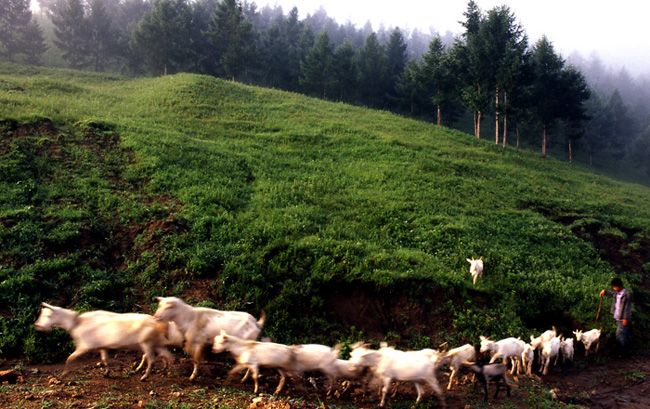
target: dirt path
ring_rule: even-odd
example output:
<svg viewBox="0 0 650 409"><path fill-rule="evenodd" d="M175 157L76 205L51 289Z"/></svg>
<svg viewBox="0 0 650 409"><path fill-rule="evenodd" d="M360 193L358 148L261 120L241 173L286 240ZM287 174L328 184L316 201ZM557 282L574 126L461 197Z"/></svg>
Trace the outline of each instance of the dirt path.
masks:
<svg viewBox="0 0 650 409"><path fill-rule="evenodd" d="M286 391L278 398L269 396L277 384L277 376L267 371L263 380L261 397L252 395L252 383L241 384L236 380L226 384L227 368L225 363L215 363L202 366L201 375L194 384L186 380L191 370L191 362L183 358L173 365L171 372L164 371L159 361L149 381L141 382L133 370L137 358L136 354L120 353L113 360L113 370L110 378L104 378L96 363L99 357L91 356L79 362L78 368L66 379L59 379L63 366L59 364L17 367L23 378L18 383L0 385L0 408L205 408L221 407L242 408L316 408L339 407L372 408L377 406L378 400L375 394L362 389L361 385L353 385L340 397L324 397L324 379L316 378L319 392L306 382L307 392L301 392L290 382ZM524 377L514 377L512 395L509 399L502 392L497 399L491 399L490 407L536 408L556 402L558 408L567 404L589 408L650 408L650 353L643 353L621 360L599 356L552 368L550 373L536 382ZM485 407L481 392L470 385L460 384L444 395L447 403L451 409ZM397 396L389 400L390 407L410 407L415 399L414 389L406 385L401 387ZM438 400L428 391L423 407L440 407ZM443 387L447 376L443 374L438 377ZM557 400L549 398L554 393ZM1 369L9 369L5 363Z"/></svg>
<svg viewBox="0 0 650 409"><path fill-rule="evenodd" d="M650 408L650 352L642 352L628 358L620 359L609 357L590 357L585 361L555 369L544 380L545 384L558 389L557 396L563 402L576 404L591 408Z"/></svg>

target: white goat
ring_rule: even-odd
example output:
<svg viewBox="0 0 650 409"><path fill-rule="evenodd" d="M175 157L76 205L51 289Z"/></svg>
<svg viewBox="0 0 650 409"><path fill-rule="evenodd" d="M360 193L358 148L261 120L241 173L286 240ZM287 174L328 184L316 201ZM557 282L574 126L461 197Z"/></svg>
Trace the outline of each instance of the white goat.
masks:
<svg viewBox="0 0 650 409"><path fill-rule="evenodd" d="M169 362L173 361L173 356L165 349L166 341L164 326L150 315L131 313L122 314L105 311L93 311L80 314L71 310L42 303L42 309L39 317L35 323L35 328L40 331L50 331L54 326L68 331L76 347L75 351L67 358L62 377L69 373L69 365L77 358L90 351L99 351L105 367L104 376L108 376L110 370L108 364L108 350L117 349L138 349L142 351L147 362L147 369L141 380L147 379L150 374L156 354L162 354Z"/></svg>
<svg viewBox="0 0 650 409"><path fill-rule="evenodd" d="M473 284L475 285L478 277L482 275L483 267L483 261L481 256L480 259L466 259L470 264L470 273L473 279Z"/></svg>
<svg viewBox="0 0 650 409"><path fill-rule="evenodd" d="M361 367L367 367L372 369L375 375L381 378L383 386L380 406L384 407L387 394L393 381L414 383L418 394L416 404L419 403L424 393L423 383L427 384L432 388L439 398L443 407L446 407L443 394L435 375L436 369L437 354L431 354L433 350L417 351L401 351L390 348L382 348L378 350L372 350L361 347L352 350L350 362Z"/></svg>
<svg viewBox="0 0 650 409"><path fill-rule="evenodd" d="M194 368L189 380L193 381L198 374L198 367L203 357L205 348L212 346L214 339L223 330L229 334L239 338L253 340L257 338L263 326L265 319L265 315L263 311L259 320L255 320L253 316L245 312L233 311L223 311L199 307L192 307L176 297L157 297L159 304L154 316L161 320L174 322L183 335L185 342L185 351L192 357Z"/></svg>
<svg viewBox="0 0 650 409"><path fill-rule="evenodd" d="M588 356L590 348L595 342L595 351L597 354L599 347L599 342L601 331L597 329L593 329L583 333L582 330L577 330L572 332L576 335L576 341L584 343L585 349L585 355Z"/></svg>
<svg viewBox="0 0 650 409"><path fill-rule="evenodd" d="M226 351L230 352L238 364L229 372L229 376L233 374L238 373L245 368L251 371L255 386L254 393L257 394L259 388L258 381L260 367L276 369L281 377L274 394L278 394L283 388L286 382L286 375L292 373L294 353L291 347L286 345L268 342L261 342L249 340L226 334L222 329L220 334L215 337L213 341L212 352L219 353Z"/></svg>
<svg viewBox="0 0 650 409"><path fill-rule="evenodd" d="M532 345L535 350L540 350L538 353L538 360L541 365L542 361L542 356L541 351L543 344L549 341L553 338L557 336L557 332L554 326L552 330L548 330L543 333L538 337L531 335L530 338L531 340L530 345Z"/></svg>
<svg viewBox="0 0 650 409"><path fill-rule="evenodd" d="M497 341L491 341L488 337L480 336L481 345L480 352L483 353L489 351L492 356L489 362L491 364L500 358L504 361L502 362L507 365L509 359L513 361L512 373L516 370L519 372L520 358L522 354L524 346L526 343L520 339L511 337Z"/></svg>
<svg viewBox="0 0 650 409"><path fill-rule="evenodd" d="M165 347L178 348L182 348L184 343L183 335L180 331L175 323L162 321L159 324L165 336L162 340ZM146 361L146 357L147 356L143 355L141 362L135 370L135 372L139 372L143 366ZM167 359L163 359L165 369L174 361L168 361Z"/></svg>
<svg viewBox="0 0 650 409"><path fill-rule="evenodd" d="M467 344L460 347L441 353L440 360L440 364L446 364L450 367L451 371L449 382L447 387L447 391L451 389L452 382L455 378L460 368L464 362L476 361L476 355L475 346Z"/></svg>
<svg viewBox="0 0 650 409"><path fill-rule="evenodd" d="M542 344L542 365L539 370L545 375L549 374L548 373L548 368L552 359L555 358L554 364L557 364L557 360L559 356L560 346L561 342L559 337L553 337L552 339Z"/></svg>
<svg viewBox="0 0 650 409"><path fill-rule="evenodd" d="M568 338L570 339L565 339L561 340L560 351L561 351L562 359L563 364L567 359L571 361L573 361L574 353L574 347L573 342L574 342L573 338Z"/></svg>
<svg viewBox="0 0 650 409"><path fill-rule="evenodd" d="M317 371L323 373L328 378L328 394L330 394L339 375L339 368L336 367L335 361L337 361L340 350L340 344L333 348L324 345L312 344L301 344L292 346L294 356L293 373L298 376L302 377L305 372Z"/></svg>
<svg viewBox="0 0 650 409"><path fill-rule="evenodd" d="M532 367L534 360L534 354L535 348L529 344L525 344L523 350L521 360L522 358L522 365L525 372L528 376L532 376Z"/></svg>
<svg viewBox="0 0 650 409"><path fill-rule="evenodd" d="M332 366L328 369L333 373L336 380L343 380L348 381L346 386L340 393L344 393L350 385L350 381L354 380L359 378L364 368L359 366L348 360L338 359L332 362Z"/></svg>

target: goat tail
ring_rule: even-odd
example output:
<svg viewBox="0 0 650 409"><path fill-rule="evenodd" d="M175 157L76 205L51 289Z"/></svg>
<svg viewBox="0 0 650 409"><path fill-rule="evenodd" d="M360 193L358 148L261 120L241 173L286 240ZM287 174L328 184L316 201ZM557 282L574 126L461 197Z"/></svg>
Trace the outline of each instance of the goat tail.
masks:
<svg viewBox="0 0 650 409"><path fill-rule="evenodd" d="M260 314L260 318L258 319L257 324L258 328L262 329L266 319L266 314L264 310L261 310Z"/></svg>

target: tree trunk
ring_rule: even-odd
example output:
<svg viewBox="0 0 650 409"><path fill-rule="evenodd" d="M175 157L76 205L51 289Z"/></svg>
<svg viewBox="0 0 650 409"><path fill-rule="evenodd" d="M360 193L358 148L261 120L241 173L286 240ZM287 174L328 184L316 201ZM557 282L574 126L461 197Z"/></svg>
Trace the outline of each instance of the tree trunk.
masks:
<svg viewBox="0 0 650 409"><path fill-rule="evenodd" d="M543 125L543 132L542 151L542 156L546 157L546 150L547 138L547 134L546 125Z"/></svg>
<svg viewBox="0 0 650 409"><path fill-rule="evenodd" d="M518 125L515 126L516 132L516 150L518 153L520 146L520 136L519 129Z"/></svg>
<svg viewBox="0 0 650 409"><path fill-rule="evenodd" d="M477 139L480 139L481 131L482 112L482 111L479 110L477 116Z"/></svg>
<svg viewBox="0 0 650 409"><path fill-rule="evenodd" d="M572 141L569 137L568 151L569 149L569 163L572 164L572 158L573 160L572 153Z"/></svg>
<svg viewBox="0 0 650 409"><path fill-rule="evenodd" d="M475 109L473 112L473 117L474 133L475 137L479 138L478 132L477 121L477 112Z"/></svg>
<svg viewBox="0 0 650 409"><path fill-rule="evenodd" d="M499 89L497 86L496 90L495 95L496 93L495 100L495 144L498 145L499 143Z"/></svg>
<svg viewBox="0 0 650 409"><path fill-rule="evenodd" d="M436 104L437 108L437 125L440 126L441 124L441 104L439 103L440 99L440 87L438 84L437 89L437 99L438 103Z"/></svg>
<svg viewBox="0 0 650 409"><path fill-rule="evenodd" d="M505 112L503 116L503 149L506 149L507 145L507 112ZM507 107L507 91L504 91L504 107L508 108Z"/></svg>

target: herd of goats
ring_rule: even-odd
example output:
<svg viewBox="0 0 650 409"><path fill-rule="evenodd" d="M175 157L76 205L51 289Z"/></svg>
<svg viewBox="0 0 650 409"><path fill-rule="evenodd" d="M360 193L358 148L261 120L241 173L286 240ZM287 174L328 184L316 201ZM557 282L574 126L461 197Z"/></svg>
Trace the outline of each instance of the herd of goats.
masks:
<svg viewBox="0 0 650 409"><path fill-rule="evenodd" d="M445 364L452 370L446 389L450 389L461 368L466 367L483 384L486 402L490 382L496 383L495 398L503 382L508 395L510 391L508 373L531 375L536 350L540 363L540 371L546 375L552 361L555 365L561 355L564 360L573 360L573 339L559 338L554 328L536 337L531 335L530 344L518 338L508 338L496 341L480 337L480 353L488 352L492 355L488 365L476 365L476 348L470 344L444 351L429 349L414 351L404 351L382 344L379 349L372 349L362 343L353 344L348 360L339 359L340 346L332 347L315 344L293 345L256 341L266 320L264 312L258 320L246 312L218 310L192 306L175 297L158 297L159 305L154 315L135 313L116 313L105 311L93 311L81 313L43 303L41 313L34 326L37 330L48 331L55 327L67 330L77 348L67 359L62 377L67 374L72 361L89 351L99 351L105 368L104 376L109 376L108 351L118 349L133 349L142 351L143 357L136 371L140 370L146 361L146 370L141 380L148 379L157 356L163 356L166 366L174 360L167 348L183 348L193 361L193 370L189 380L194 380L207 347L215 353L229 352L236 362L230 376L247 369L243 381L252 376L257 394L260 368L276 369L281 378L275 392L279 393L285 385L287 376L300 380L307 372L320 372L328 379L328 395L339 380L351 380L371 377L382 382L380 407L385 405L387 394L393 383L413 383L417 391L417 404L424 394L423 385L428 383L445 407L444 396L436 377L438 369ZM584 343L586 354L593 348L598 351L600 330L574 331L576 341ZM494 363L500 358L504 363ZM298 381L298 388L305 389Z"/></svg>

